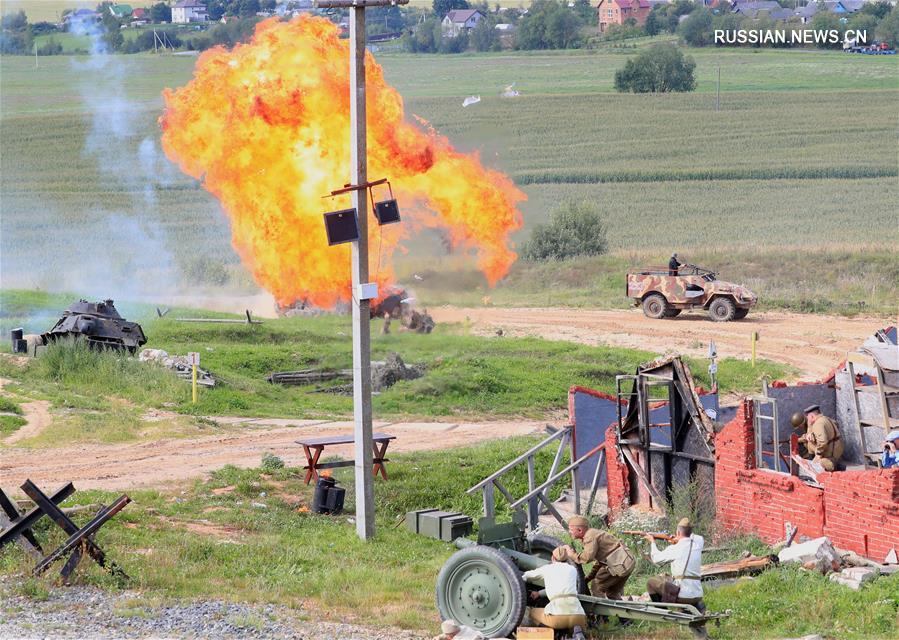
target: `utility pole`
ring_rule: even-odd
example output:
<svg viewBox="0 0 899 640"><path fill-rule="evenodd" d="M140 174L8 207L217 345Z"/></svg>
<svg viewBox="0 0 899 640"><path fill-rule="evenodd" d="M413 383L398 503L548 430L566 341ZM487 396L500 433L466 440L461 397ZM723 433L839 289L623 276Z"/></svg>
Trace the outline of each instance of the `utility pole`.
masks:
<svg viewBox="0 0 899 640"><path fill-rule="evenodd" d="M316 0L316 8L349 8L350 130L351 155L350 186L357 186L352 191L352 205L357 211L359 238L352 245L353 385L354 407L354 438L356 521L357 536L366 541L374 536L374 513L372 408L370 332L370 300L361 297L361 285L368 283L369 274L368 239L368 188L358 188L367 184L366 86L365 69L366 33L365 7L405 5L409 0Z"/></svg>
<svg viewBox="0 0 899 640"><path fill-rule="evenodd" d="M717 68L717 75L716 98L716 112L720 111L720 76L721 74L720 63Z"/></svg>

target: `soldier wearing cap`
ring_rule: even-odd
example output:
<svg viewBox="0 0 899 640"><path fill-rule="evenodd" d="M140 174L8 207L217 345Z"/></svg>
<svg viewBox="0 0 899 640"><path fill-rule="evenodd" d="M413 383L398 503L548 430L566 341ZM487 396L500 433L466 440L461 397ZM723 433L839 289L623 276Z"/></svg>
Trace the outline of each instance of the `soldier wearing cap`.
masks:
<svg viewBox="0 0 899 640"><path fill-rule="evenodd" d="M834 471L838 462L844 451L844 445L837 424L830 418L822 414L819 405L815 404L808 407L803 411L807 428L806 433L798 437L799 441L805 443L809 453L813 455L813 461L819 464L827 471Z"/></svg>
<svg viewBox="0 0 899 640"><path fill-rule="evenodd" d="M452 640L460 633L461 629L459 625L452 619L447 619L442 622L441 627L441 634L435 637L433 640Z"/></svg>
<svg viewBox="0 0 899 640"><path fill-rule="evenodd" d="M567 554L564 545L553 550L551 562L524 573L523 578L528 581L541 580L545 588L539 591L531 591L530 596L533 601L543 596L550 601L545 608L530 607L530 616L533 621L553 629L569 630L587 625L586 615L578 598L578 571L566 561Z"/></svg>
<svg viewBox="0 0 899 640"><path fill-rule="evenodd" d="M695 605L704 609L702 601L703 591L701 583L701 556L704 545L704 537L693 533L689 518L682 518L679 522L673 542L663 550L658 549L655 538L648 534L644 536L651 545L650 557L655 564L671 563L672 575L666 574L651 578L647 582L647 590L652 600L659 602L674 602Z"/></svg>
<svg viewBox="0 0 899 640"><path fill-rule="evenodd" d="M586 578L593 596L619 600L623 593L624 586L636 566L635 558L628 548L617 538L607 531L590 528L588 520L581 516L575 516L568 520L569 534L576 540L582 541L584 550L579 553L570 546L563 546L565 559L582 565L593 562L593 566Z"/></svg>

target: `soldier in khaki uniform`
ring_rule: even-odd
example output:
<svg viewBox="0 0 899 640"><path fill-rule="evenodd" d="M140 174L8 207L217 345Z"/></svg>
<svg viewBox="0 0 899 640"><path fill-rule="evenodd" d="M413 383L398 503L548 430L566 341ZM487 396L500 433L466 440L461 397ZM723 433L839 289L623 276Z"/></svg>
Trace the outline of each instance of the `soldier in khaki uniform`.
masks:
<svg viewBox="0 0 899 640"><path fill-rule="evenodd" d="M636 565L633 555L627 547L617 538L606 531L590 528L587 519L581 516L575 516L568 521L569 533L574 539L583 541L583 551L578 553L570 546L564 546L566 559L582 565L593 561L593 566L586 578L593 596L617 600L621 599L624 587Z"/></svg>
<svg viewBox="0 0 899 640"><path fill-rule="evenodd" d="M837 424L830 418L821 414L819 405L811 405L804 410L807 432L799 437L799 441L805 443L809 453L814 456L813 461L818 463L827 471L834 471L838 462L844 451L844 445Z"/></svg>

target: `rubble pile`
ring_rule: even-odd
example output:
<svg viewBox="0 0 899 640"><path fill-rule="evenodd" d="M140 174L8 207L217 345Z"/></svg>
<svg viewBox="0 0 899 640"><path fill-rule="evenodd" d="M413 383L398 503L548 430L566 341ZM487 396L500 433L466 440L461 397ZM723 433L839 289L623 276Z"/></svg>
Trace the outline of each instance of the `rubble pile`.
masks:
<svg viewBox="0 0 899 640"><path fill-rule="evenodd" d="M140 362L149 362L154 363L175 371L179 377L188 381L192 380L192 366L189 364L187 356L171 355L165 351L160 349L145 349L140 352L138 358ZM208 387L214 387L216 383L215 379L209 372L198 367L197 370L197 384Z"/></svg>

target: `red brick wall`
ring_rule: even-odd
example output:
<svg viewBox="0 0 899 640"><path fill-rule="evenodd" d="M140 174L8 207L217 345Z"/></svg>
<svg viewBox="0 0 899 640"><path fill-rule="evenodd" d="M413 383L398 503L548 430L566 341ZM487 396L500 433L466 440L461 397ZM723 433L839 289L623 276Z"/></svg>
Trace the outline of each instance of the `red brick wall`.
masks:
<svg viewBox="0 0 899 640"><path fill-rule="evenodd" d="M828 473L817 478L824 487L825 516L824 534L830 537L838 547L851 550L881 562L892 547L899 549L899 468Z"/></svg>
<svg viewBox="0 0 899 640"><path fill-rule="evenodd" d="M606 431L606 448L607 490L609 514L610 520L614 519L617 513L629 506L629 500L630 490L627 467L625 462L619 458L617 446L616 425L612 424Z"/></svg>
<svg viewBox="0 0 899 640"><path fill-rule="evenodd" d="M813 538L828 535L836 547L852 550L880 561L893 546L899 549L899 469L852 471L822 474L818 479L823 488L810 487L795 477L755 468L751 401L744 401L735 417L716 437L716 466L715 473L716 509L719 523L728 530L753 532L770 543L784 538L784 523L789 521L799 529L798 533Z"/></svg>

